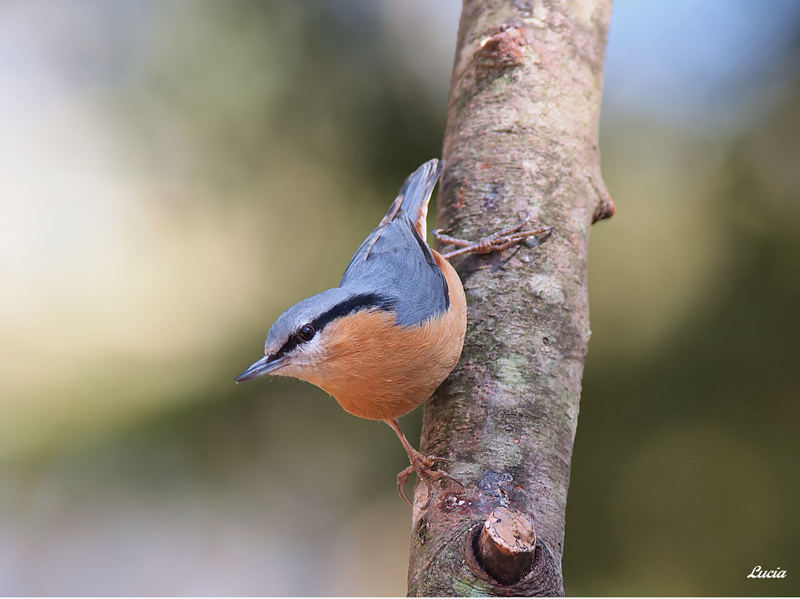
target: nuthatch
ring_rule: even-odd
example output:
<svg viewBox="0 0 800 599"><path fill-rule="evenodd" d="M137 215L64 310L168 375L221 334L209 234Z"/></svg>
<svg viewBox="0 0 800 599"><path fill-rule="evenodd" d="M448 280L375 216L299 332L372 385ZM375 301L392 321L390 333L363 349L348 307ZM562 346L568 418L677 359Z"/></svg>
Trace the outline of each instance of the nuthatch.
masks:
<svg viewBox="0 0 800 599"><path fill-rule="evenodd" d="M439 238L462 248L444 256L429 247L425 240L428 203L444 164L433 159L409 176L381 222L359 247L345 271L339 286L297 303L282 314L267 333L264 356L235 379L240 383L270 374L293 377L310 382L332 395L348 413L364 418L384 421L396 432L412 464L398 475L398 491L408 504L403 485L414 471L427 486L429 504L432 496L431 480L446 478L462 484L448 474L433 469L435 463L446 459L423 455L410 445L397 421L427 399L455 367L462 350L466 328L466 299L459 276L446 259L466 252L486 253L504 248L527 237L550 231L546 229L517 233L523 223L472 245L437 233Z"/></svg>

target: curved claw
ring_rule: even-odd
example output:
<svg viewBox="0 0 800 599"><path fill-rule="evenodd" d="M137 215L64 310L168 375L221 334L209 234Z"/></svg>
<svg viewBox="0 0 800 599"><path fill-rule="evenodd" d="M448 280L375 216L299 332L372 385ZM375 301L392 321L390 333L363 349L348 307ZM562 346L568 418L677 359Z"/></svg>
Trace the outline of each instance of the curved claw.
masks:
<svg viewBox="0 0 800 599"><path fill-rule="evenodd" d="M426 486L427 499L421 509L425 509L429 506L433 496L433 491L429 477L421 474L411 465L397 475L397 487L399 495L408 506L413 508L413 503L410 501L405 492L405 485L407 484L409 476L415 471Z"/></svg>
<svg viewBox="0 0 800 599"><path fill-rule="evenodd" d="M446 478L451 481L457 483L463 490L464 486L462 482L451 475L445 472L440 472L438 473L442 476L440 477Z"/></svg>
<svg viewBox="0 0 800 599"><path fill-rule="evenodd" d="M409 507L413 507L412 502L408 498L405 492L405 486L411 473L415 472L414 466L409 466L397 475L397 486L398 492L402 499Z"/></svg>

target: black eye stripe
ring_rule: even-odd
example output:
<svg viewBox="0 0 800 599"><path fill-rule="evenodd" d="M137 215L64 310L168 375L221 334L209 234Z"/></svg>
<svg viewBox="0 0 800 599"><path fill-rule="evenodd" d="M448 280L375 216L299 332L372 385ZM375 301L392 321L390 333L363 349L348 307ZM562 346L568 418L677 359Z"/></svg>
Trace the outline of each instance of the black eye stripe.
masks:
<svg viewBox="0 0 800 599"><path fill-rule="evenodd" d="M303 325L289 337L284 344L271 358L276 359L286 354L307 341L324 329L327 324L339 318L360 310L371 309L377 309L387 311L395 311L395 304L386 297L375 294L361 294L339 303L310 322ZM301 334L302 329L307 326L313 328L314 333L309 337L304 339Z"/></svg>
<svg viewBox="0 0 800 599"><path fill-rule="evenodd" d="M376 294L362 294L353 297L345 301L338 304L319 316L310 323L316 331L320 331L329 323L338 318L360 310L374 308L386 311L393 311L395 307L394 303L387 298Z"/></svg>

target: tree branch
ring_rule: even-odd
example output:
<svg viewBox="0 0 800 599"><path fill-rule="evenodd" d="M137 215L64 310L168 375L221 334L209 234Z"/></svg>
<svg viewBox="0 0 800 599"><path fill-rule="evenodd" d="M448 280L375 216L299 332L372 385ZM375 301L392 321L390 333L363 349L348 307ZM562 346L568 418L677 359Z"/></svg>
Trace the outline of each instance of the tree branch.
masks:
<svg viewBox="0 0 800 599"><path fill-rule="evenodd" d="M445 168L439 199L438 223L459 238L476 239L515 223L519 213L528 213L533 223L556 227L548 240L538 248L515 247L502 253L453 259L468 297L468 332L460 364L425 407L422 452L452 458L449 472L464 482L464 490L448 484L425 511L415 502L408 595L563 595L561 563L569 472L589 330L586 262L590 224L613 213L613 204L600 175L598 128L604 54L612 0L464 0L452 80L444 145ZM509 574L490 575L482 560L497 561L485 530L495 508L510 508L524 521L528 516L536 546L531 559L519 555Z"/></svg>

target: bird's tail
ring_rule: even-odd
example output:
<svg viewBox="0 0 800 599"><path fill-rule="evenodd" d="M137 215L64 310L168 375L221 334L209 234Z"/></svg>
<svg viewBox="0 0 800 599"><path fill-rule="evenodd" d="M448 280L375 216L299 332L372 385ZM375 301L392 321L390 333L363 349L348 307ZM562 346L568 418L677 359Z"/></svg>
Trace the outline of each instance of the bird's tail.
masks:
<svg viewBox="0 0 800 599"><path fill-rule="evenodd" d="M413 174L409 175L401 187L397 197L380 223L379 227L388 225L401 209L407 216L423 239L425 239L427 232L426 220L429 203L433 190L440 176L444 166L444 161L433 159L420 166Z"/></svg>
<svg viewBox="0 0 800 599"><path fill-rule="evenodd" d="M401 187L399 193L378 225L365 240L352 258L345 275L352 265L359 260L367 260L374 245L401 210L406 215L421 238L424 242L427 233L426 220L430 197L444 166L444 162L433 159L425 163L407 178Z"/></svg>
<svg viewBox="0 0 800 599"><path fill-rule="evenodd" d="M425 239L427 233L426 220L431 195L444 167L444 161L432 159L421 166L406 179L397 197L402 198L401 208L407 215L422 238Z"/></svg>

